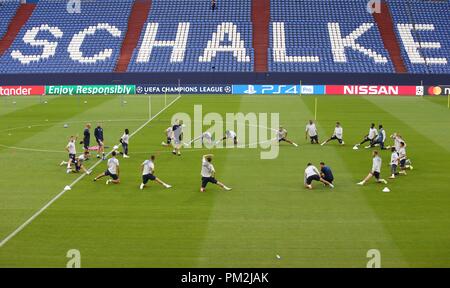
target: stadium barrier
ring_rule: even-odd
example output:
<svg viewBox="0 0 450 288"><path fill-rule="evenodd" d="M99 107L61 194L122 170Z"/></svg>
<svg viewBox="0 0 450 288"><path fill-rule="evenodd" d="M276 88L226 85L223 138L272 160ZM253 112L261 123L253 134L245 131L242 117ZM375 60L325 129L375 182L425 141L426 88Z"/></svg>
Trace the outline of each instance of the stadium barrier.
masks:
<svg viewBox="0 0 450 288"><path fill-rule="evenodd" d="M212 73L203 73L199 72L187 73L129 73L62 73L56 74L52 73L22 74L0 74L0 85L116 85L120 84L149 85L172 85L179 82L182 85L195 84L214 85L226 83L232 83L236 85L245 85L250 84L257 85L278 83L276 84L294 84L307 83L310 85L319 85L326 83L329 85L361 85L362 83L368 85L429 85L448 84L449 80L449 75L443 74L407 74L371 73L253 73L241 73L239 72L227 73L216 72Z"/></svg>
<svg viewBox="0 0 450 288"><path fill-rule="evenodd" d="M51 96L66 95L134 95L163 94L223 94L246 95L379 95L402 96L446 96L450 95L450 85L430 86L376 85L289 85L274 84L256 85L251 84L245 85L237 85L225 84L211 85L193 84L183 85L180 84L176 85L59 85L37 86L0 86L0 96L38 96L47 95Z"/></svg>
<svg viewBox="0 0 450 288"><path fill-rule="evenodd" d="M45 86L0 86L0 96L27 96L40 95L44 95L45 93Z"/></svg>

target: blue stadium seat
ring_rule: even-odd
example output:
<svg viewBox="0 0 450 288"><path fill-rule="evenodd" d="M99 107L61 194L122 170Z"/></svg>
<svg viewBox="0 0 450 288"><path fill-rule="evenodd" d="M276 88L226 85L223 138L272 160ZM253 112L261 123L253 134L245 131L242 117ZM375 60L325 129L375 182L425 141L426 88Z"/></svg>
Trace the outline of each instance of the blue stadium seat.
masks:
<svg viewBox="0 0 450 288"><path fill-rule="evenodd" d="M29 20L19 33L11 47L0 59L0 73L53 73L76 72L110 72L114 71L119 55L122 42L127 31L128 19L132 6L133 0L86 1L82 3L81 13L67 13L67 1L40 0Z"/></svg>
<svg viewBox="0 0 450 288"><path fill-rule="evenodd" d="M133 54L131 62L128 68L128 72L226 72L252 72L254 67L254 54L252 46L251 0L218 0L216 10L212 11L210 1L198 0L176 0L172 1L160 0L153 0L152 8L144 27L138 45ZM225 47L220 51L212 51L218 47ZM215 41L212 39L216 33Z"/></svg>
<svg viewBox="0 0 450 288"><path fill-rule="evenodd" d="M367 12L367 0L271 0L270 46L268 53L270 71L279 72L363 72L394 73L393 65L388 53L385 49L379 32L372 15ZM359 30L361 32L359 36L354 38L354 43L341 39Z"/></svg>
<svg viewBox="0 0 450 288"><path fill-rule="evenodd" d="M450 74L450 29L450 20L448 16L450 9L450 3L447 1L427 1L411 0L407 1L395 0L389 0L388 2L394 21L396 33L399 40L403 59L407 67L409 73Z"/></svg>
<svg viewBox="0 0 450 288"><path fill-rule="evenodd" d="M19 0L0 0L0 39L2 39L8 28L8 26L11 20L14 16L19 6Z"/></svg>

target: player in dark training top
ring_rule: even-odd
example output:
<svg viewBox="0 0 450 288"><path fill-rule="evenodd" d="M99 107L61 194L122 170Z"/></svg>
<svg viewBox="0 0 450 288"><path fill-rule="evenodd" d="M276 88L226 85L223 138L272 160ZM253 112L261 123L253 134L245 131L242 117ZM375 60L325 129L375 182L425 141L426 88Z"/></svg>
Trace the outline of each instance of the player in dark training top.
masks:
<svg viewBox="0 0 450 288"><path fill-rule="evenodd" d="M91 133L90 135L91 124L89 123L87 123L84 130L83 135L83 142L82 140L80 144L83 144L84 152L85 152L86 160L89 158L90 137Z"/></svg>
<svg viewBox="0 0 450 288"><path fill-rule="evenodd" d="M100 154L102 154L102 160L104 160L106 159L104 151L104 144L103 127L102 129L100 122L95 129L94 131L94 135L96 139L98 146L97 158L100 158Z"/></svg>

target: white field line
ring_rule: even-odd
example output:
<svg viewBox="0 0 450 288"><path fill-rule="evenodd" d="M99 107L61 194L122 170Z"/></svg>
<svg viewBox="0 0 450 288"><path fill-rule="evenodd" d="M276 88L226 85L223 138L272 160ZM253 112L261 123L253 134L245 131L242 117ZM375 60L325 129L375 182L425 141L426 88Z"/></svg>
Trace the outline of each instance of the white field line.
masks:
<svg viewBox="0 0 450 288"><path fill-rule="evenodd" d="M2 247L10 240L20 232L27 226L35 219L44 211L69 190L64 189L54 197L46 204L36 212L27 220L17 228L10 234L0 242L0 248ZM180 95L151 118L149 119L131 134L130 137L131 138L167 109L172 106L175 102L181 98L181 95ZM69 185L71 188L84 178L88 174L82 174ZM88 169L92 170L100 164L103 160L98 160L93 166ZM113 150L107 153L107 157L111 154Z"/></svg>

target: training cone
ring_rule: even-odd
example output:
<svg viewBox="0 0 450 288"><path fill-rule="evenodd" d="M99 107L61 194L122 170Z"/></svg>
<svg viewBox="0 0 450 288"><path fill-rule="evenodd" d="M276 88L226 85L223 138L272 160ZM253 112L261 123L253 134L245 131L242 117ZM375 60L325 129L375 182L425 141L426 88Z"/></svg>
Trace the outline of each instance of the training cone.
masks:
<svg viewBox="0 0 450 288"><path fill-rule="evenodd" d="M391 192L389 188L387 187L386 187L381 191L383 192L387 192L385 193L390 192Z"/></svg>
<svg viewBox="0 0 450 288"><path fill-rule="evenodd" d="M359 147L355 146L354 145L353 150L358 150L358 148Z"/></svg>

